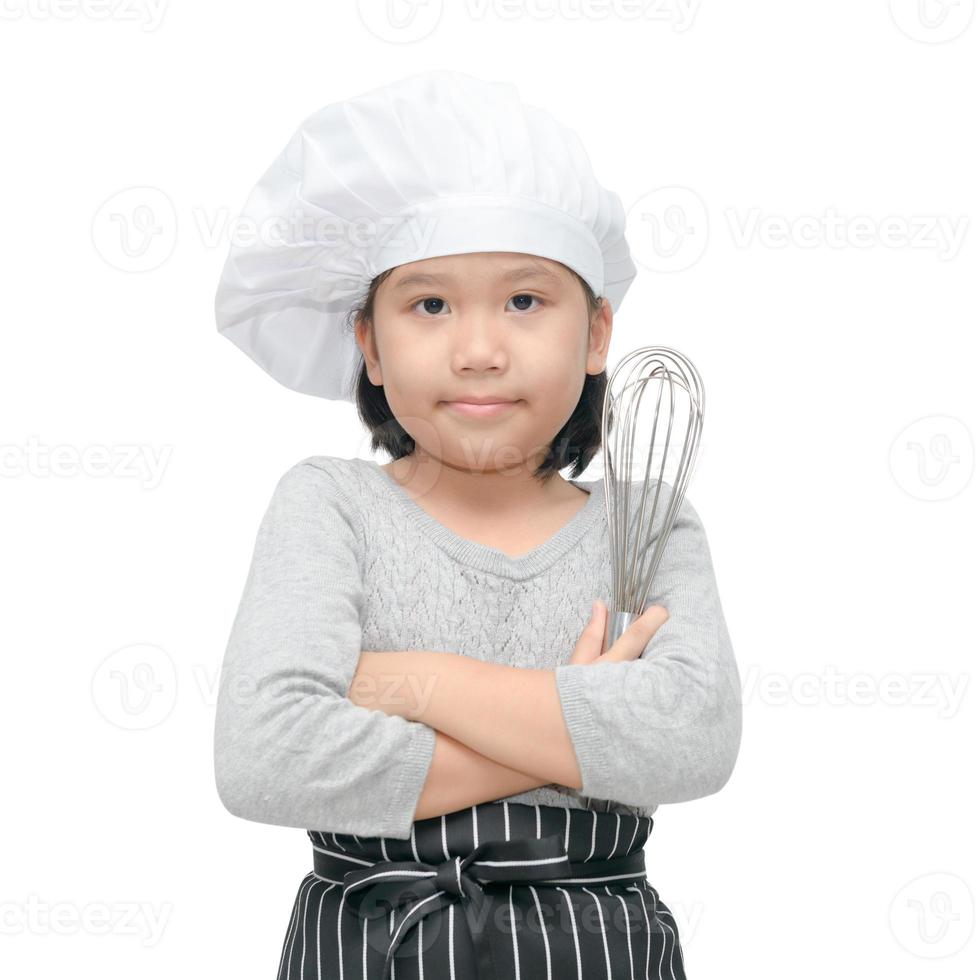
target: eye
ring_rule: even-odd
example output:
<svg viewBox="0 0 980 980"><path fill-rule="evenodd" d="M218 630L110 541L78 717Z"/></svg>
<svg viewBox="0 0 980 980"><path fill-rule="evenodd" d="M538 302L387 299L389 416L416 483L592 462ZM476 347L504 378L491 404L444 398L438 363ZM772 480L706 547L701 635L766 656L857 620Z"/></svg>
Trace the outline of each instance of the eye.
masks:
<svg viewBox="0 0 980 980"><path fill-rule="evenodd" d="M426 297L413 304L412 310L416 311L420 304L440 304L445 305L445 301L437 297ZM440 312L439 308L433 309L427 305L425 308L427 312L421 315L426 316L429 314L436 314Z"/></svg>
<svg viewBox="0 0 980 980"><path fill-rule="evenodd" d="M512 297L508 302L513 301L523 301L527 300L536 301L540 305L541 301L539 298L531 294L524 293L526 294L518 294ZM517 310L520 312L528 312L530 308L527 306L522 306Z"/></svg>

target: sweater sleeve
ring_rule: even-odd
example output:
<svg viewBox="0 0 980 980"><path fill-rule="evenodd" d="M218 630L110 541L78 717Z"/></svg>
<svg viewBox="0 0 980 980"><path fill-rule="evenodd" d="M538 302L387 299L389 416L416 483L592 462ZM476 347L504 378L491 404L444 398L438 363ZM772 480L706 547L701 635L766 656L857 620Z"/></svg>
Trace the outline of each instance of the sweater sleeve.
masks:
<svg viewBox="0 0 980 980"><path fill-rule="evenodd" d="M294 465L279 479L258 530L251 563L222 664L218 689L213 746L216 787L223 806L235 816L258 822L332 832L407 839L435 747L435 732L430 726L353 704L346 696L361 653L362 578L359 559L365 538L359 516L339 483L329 457L310 457Z"/></svg>
<svg viewBox="0 0 980 980"><path fill-rule="evenodd" d="M562 710L581 770L583 795L642 807L681 802L713 794L725 785L733 770L741 738L742 716L740 679L718 593L707 538L695 508L684 498L665 548L646 605L662 604L670 614L637 660L622 663L562 664L556 668L556 681Z"/></svg>

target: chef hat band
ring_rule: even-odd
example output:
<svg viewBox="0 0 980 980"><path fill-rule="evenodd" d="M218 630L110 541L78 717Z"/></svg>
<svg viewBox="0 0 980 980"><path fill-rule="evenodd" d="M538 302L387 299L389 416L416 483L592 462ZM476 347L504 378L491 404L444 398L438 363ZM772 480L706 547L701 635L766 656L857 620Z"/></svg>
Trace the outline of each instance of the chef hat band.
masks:
<svg viewBox="0 0 980 980"><path fill-rule="evenodd" d="M441 69L421 72L343 102L329 104L306 119L252 189L240 216L266 232L231 244L214 298L217 329L281 384L297 391L331 399L354 400L356 378L362 359L350 326L350 316L377 275L397 266L427 258L477 252L521 252L562 263L575 272L616 311L637 272L624 234L625 216L619 196L598 184L578 136L542 109L523 103L512 83L484 81L463 73Z"/></svg>
<svg viewBox="0 0 980 980"><path fill-rule="evenodd" d="M565 264L583 278L597 295L602 293L604 280L602 254L593 234L583 223L564 212L531 199L499 195L455 195L417 203L401 214L390 235L371 258L377 274L390 268L425 258L474 252L515 252L541 256Z"/></svg>

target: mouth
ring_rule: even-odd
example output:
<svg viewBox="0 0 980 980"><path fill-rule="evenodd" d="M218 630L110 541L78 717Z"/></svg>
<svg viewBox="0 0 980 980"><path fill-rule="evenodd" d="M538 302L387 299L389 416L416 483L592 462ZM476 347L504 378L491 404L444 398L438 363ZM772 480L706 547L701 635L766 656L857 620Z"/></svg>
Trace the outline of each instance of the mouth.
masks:
<svg viewBox="0 0 980 980"><path fill-rule="evenodd" d="M517 405L519 401L481 402L452 401L442 403L452 410L470 417L486 417L501 414Z"/></svg>

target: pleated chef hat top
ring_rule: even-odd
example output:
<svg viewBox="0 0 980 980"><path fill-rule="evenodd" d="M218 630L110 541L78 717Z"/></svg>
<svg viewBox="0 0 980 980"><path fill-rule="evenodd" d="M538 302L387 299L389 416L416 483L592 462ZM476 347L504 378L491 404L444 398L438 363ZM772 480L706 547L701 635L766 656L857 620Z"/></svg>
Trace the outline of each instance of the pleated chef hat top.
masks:
<svg viewBox="0 0 980 980"><path fill-rule="evenodd" d="M523 104L513 83L484 81L457 71L439 69L418 73L347 100L327 105L306 118L252 190L240 216L256 234L232 243L221 274L215 300L217 329L284 386L311 395L352 401L362 357L348 323L350 310L362 300L374 276L393 267L425 258L473 252L501 251L527 253L561 262L577 273L616 310L637 272L624 234L625 216L619 196L599 185L578 135L540 108Z"/></svg>

